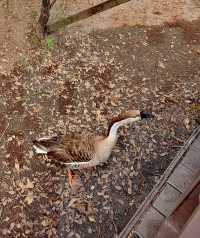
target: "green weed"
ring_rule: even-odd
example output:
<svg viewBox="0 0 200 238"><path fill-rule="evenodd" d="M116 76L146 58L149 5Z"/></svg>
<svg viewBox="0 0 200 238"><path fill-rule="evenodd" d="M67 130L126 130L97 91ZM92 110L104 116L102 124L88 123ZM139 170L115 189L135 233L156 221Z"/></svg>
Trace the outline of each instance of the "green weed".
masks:
<svg viewBox="0 0 200 238"><path fill-rule="evenodd" d="M48 37L46 40L46 45L49 50L52 50L54 46L54 41L52 37Z"/></svg>

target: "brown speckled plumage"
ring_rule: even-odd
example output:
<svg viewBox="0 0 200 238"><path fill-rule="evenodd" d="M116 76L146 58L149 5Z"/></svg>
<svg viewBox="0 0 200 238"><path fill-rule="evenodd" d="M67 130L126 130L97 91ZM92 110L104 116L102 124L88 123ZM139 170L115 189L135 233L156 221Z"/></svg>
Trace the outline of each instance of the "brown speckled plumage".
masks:
<svg viewBox="0 0 200 238"><path fill-rule="evenodd" d="M106 161L109 157L117 141L117 132L118 128L124 125L137 121L141 119L140 111L134 110L119 115L118 117L113 119L111 124L109 130L108 136L104 137L103 136L85 135L79 135L69 138L69 136L56 136L48 138L41 138L37 140L33 141L36 152L42 154L47 154L51 158L55 160L66 164L68 168L76 169L80 169L95 166Z"/></svg>
<svg viewBox="0 0 200 238"><path fill-rule="evenodd" d="M53 148L49 148L49 155L54 156L55 156L56 159L56 155L58 156L60 161L67 162L73 162L71 161L80 162L86 162L90 161L93 156L95 152L95 146L99 139L97 137L89 135L88 135L77 138L68 138L64 137L63 141L57 145L52 147Z"/></svg>

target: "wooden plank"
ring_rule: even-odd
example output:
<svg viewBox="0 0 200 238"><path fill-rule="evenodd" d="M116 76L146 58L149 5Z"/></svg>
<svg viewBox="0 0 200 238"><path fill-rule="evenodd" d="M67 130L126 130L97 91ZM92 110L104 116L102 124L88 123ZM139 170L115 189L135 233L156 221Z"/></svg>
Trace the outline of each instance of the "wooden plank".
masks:
<svg viewBox="0 0 200 238"><path fill-rule="evenodd" d="M192 147L193 147L199 150L200 152L200 134L195 140L192 145Z"/></svg>
<svg viewBox="0 0 200 238"><path fill-rule="evenodd" d="M187 167L182 163L180 163L175 169L174 171L169 178L167 182L169 184L170 184L178 190L183 193L188 189L191 184L192 184L196 177L196 173L192 170Z"/></svg>
<svg viewBox="0 0 200 238"><path fill-rule="evenodd" d="M89 9L93 7L102 3L106 2L108 0L75 0L71 1L65 0L57 0L56 3L52 9L50 19L51 17L51 23L59 18L64 17L68 15L69 16L76 14L79 12Z"/></svg>
<svg viewBox="0 0 200 238"><path fill-rule="evenodd" d="M191 169L195 172L198 173L200 173L200 151L197 149L193 147L190 148L190 149L184 157L183 160L183 164Z"/></svg>
<svg viewBox="0 0 200 238"><path fill-rule="evenodd" d="M136 212L122 231L119 235L119 237L117 238L127 238L129 233L133 230L135 230L135 227L136 225L150 205L154 200L156 196L161 189L164 185L172 172L174 169L180 162L183 158L186 153L189 149L191 145L200 134L200 125L199 127L195 129L190 137L186 142L185 144L177 154L175 158L165 172L161 178L158 182L154 187L147 197Z"/></svg>
<svg viewBox="0 0 200 238"><path fill-rule="evenodd" d="M160 226L165 219L166 218L155 209L152 207L151 206L141 219L141 223L137 225L136 229L138 234L144 238L155 238L155 236Z"/></svg>
<svg viewBox="0 0 200 238"><path fill-rule="evenodd" d="M88 9L86 9L69 16L61 17L54 22L49 24L47 32L50 33L52 33L70 24L86 19L94 15L110 9L118 6L125 3L129 2L131 0L120 0L119 2L114 0L107 0L107 1L99 3L98 5L94 5L94 6Z"/></svg>
<svg viewBox="0 0 200 238"><path fill-rule="evenodd" d="M168 184L166 184L163 189L162 191L156 199L154 203L153 202L153 207L154 207L162 214L167 217L170 215L175 208L177 204L178 200L178 199L182 193L179 191L175 189L175 188Z"/></svg>
<svg viewBox="0 0 200 238"><path fill-rule="evenodd" d="M199 199L198 199L200 192L200 177L198 177L192 184L189 188L181 197L178 203L176 208L173 212L165 221L161 226L157 235L156 238L175 238L179 237L181 231L191 216L195 209L198 205L199 203Z"/></svg>

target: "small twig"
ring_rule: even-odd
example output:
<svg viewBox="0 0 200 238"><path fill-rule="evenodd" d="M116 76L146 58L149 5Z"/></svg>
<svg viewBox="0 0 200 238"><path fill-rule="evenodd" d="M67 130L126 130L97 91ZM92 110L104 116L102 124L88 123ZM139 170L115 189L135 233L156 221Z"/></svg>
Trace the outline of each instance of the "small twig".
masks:
<svg viewBox="0 0 200 238"><path fill-rule="evenodd" d="M118 234L118 230L116 225L114 221L114 219L112 219L112 223L114 227L116 234Z"/></svg>
<svg viewBox="0 0 200 238"><path fill-rule="evenodd" d="M50 5L50 10L56 2L58 0L53 0L51 4Z"/></svg>
<svg viewBox="0 0 200 238"><path fill-rule="evenodd" d="M15 192L16 190L16 192L19 196L19 198L24 207L26 207L25 202L24 204L23 198L27 196L25 195L23 195L17 188L17 186L13 178L12 181L15 188L16 186Z"/></svg>
<svg viewBox="0 0 200 238"><path fill-rule="evenodd" d="M114 221L113 211L110 213L111 217L111 221L115 230L115 233L118 234L118 230L117 226Z"/></svg>
<svg viewBox="0 0 200 238"><path fill-rule="evenodd" d="M99 238L103 237L101 235L101 230L99 224L98 227L98 238Z"/></svg>
<svg viewBox="0 0 200 238"><path fill-rule="evenodd" d="M171 136L178 141L178 142L183 143L185 142L181 139L175 136Z"/></svg>
<svg viewBox="0 0 200 238"><path fill-rule="evenodd" d="M174 146L170 146L173 148L180 148L184 146L172 145Z"/></svg>
<svg viewBox="0 0 200 238"><path fill-rule="evenodd" d="M0 137L0 142L3 137L5 133L9 127L10 125L8 121L8 124L6 128L4 130Z"/></svg>
<svg viewBox="0 0 200 238"><path fill-rule="evenodd" d="M10 0L6 0L6 7L8 11L9 9L9 4L10 6L9 1Z"/></svg>

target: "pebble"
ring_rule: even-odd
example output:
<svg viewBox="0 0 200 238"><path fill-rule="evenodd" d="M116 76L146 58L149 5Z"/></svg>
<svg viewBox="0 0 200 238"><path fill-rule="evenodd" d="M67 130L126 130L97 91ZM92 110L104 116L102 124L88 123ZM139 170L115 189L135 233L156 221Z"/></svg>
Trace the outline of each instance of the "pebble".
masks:
<svg viewBox="0 0 200 238"><path fill-rule="evenodd" d="M92 230L89 226L88 231L89 232L87 233L92 234Z"/></svg>
<svg viewBox="0 0 200 238"><path fill-rule="evenodd" d="M115 185L115 187L119 192L122 188L122 187L118 185Z"/></svg>

